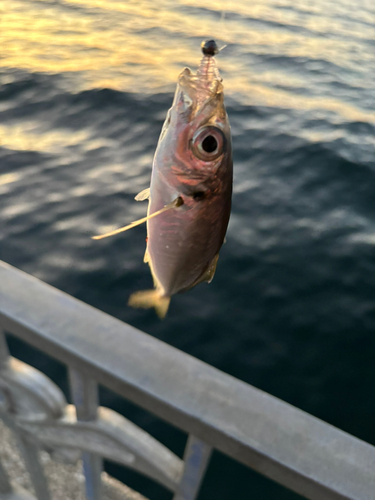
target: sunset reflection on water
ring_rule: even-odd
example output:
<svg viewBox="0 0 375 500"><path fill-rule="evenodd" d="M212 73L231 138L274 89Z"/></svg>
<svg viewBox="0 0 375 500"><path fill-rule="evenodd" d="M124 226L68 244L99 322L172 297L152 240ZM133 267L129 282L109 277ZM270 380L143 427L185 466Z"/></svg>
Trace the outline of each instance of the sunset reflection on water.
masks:
<svg viewBox="0 0 375 500"><path fill-rule="evenodd" d="M349 21L344 15L351 14L352 5L345 0L334 2L316 1L311 6L309 2L259 0L251 4L244 0L237 2L210 2L210 10L203 8L201 2L185 0L180 2L164 1L157 4L148 0L127 2L111 0L73 0L51 3L45 1L3 0L1 8L0 33L2 55L0 67L21 68L29 71L67 74L76 77L79 88L109 88L133 92L149 92L171 90L182 67L196 67L199 56L199 41L208 37L216 37L222 45L229 44L220 57L220 63L228 92L239 95L246 101L275 106L279 103L291 107L319 106L336 111L339 106L345 115L352 117L367 112L360 107L336 102L333 96L306 100L299 91L305 84L306 75L297 71L290 74L284 70L282 60L277 67L266 60L285 56L316 61L316 70L321 69L322 60L334 65L337 60L348 71L365 62L374 66L373 44L367 42L373 40L375 16L369 9L357 9ZM261 64L256 60L265 56L266 61ZM353 58L353 51L360 56Z"/></svg>
<svg viewBox="0 0 375 500"><path fill-rule="evenodd" d="M108 88L125 92L148 94L173 91L178 75L184 66L196 67L200 57L199 44L202 39L215 36L221 46L228 45L218 57L227 95L246 105L260 105L299 110L320 109L337 115L339 120L375 122L375 113L351 91L341 88L338 96L331 90L329 72L337 74L338 83L343 79L354 87L360 80L360 85L370 92L373 85L371 77L375 65L372 40L375 12L364 6L353 13L351 4L345 0L329 3L319 0L311 4L305 0L297 2L290 0L259 0L251 5L245 0L238 2L211 1L209 10L196 0L175 1L167 0L156 4L149 0L124 2L115 0L70 0L52 3L45 1L3 0L1 5L0 32L1 51L0 68L39 73L58 74L67 79L77 92L95 88ZM33 149L38 136L38 149L50 150L62 144L76 143L77 136L69 138L69 132L35 130L30 123L8 126L3 123L0 132L0 142L4 146L16 149ZM311 141L318 140L320 136L306 130L302 133ZM13 77L8 73L0 76L2 84Z"/></svg>

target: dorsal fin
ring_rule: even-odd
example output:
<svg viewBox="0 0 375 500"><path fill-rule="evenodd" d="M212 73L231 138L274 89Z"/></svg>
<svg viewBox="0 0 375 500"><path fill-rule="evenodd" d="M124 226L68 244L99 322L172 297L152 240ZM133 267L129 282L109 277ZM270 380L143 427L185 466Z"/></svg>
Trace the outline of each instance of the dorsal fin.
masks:
<svg viewBox="0 0 375 500"><path fill-rule="evenodd" d="M150 187L148 187L140 192L135 196L135 200L138 201L143 201L149 199L150 195Z"/></svg>
<svg viewBox="0 0 375 500"><path fill-rule="evenodd" d="M143 261L144 263L148 263L149 261L149 256L147 246L146 248Z"/></svg>

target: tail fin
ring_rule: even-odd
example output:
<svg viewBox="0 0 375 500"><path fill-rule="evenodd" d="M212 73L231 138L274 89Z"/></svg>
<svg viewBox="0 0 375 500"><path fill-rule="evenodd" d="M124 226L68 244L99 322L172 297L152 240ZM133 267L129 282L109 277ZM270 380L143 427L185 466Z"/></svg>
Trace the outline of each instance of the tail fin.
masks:
<svg viewBox="0 0 375 500"><path fill-rule="evenodd" d="M166 316L170 303L171 297L162 295L160 289L156 289L150 290L136 292L131 295L129 299L128 303L131 307L140 308L149 308L154 307L156 312L158 316L162 319Z"/></svg>

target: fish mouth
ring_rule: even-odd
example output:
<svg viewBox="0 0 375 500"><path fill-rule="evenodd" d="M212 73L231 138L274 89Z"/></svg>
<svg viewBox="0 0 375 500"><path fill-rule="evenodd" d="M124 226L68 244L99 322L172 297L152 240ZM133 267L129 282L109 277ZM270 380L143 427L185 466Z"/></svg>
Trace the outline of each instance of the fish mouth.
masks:
<svg viewBox="0 0 375 500"><path fill-rule="evenodd" d="M181 112L189 112L190 116L195 116L210 103L215 103L215 108L218 100L223 104L223 87L222 80L219 74L214 58L210 58L203 71L202 70L203 59L196 73L193 73L189 68L185 68L179 76L177 86L174 103Z"/></svg>
<svg viewBox="0 0 375 500"><path fill-rule="evenodd" d="M223 91L222 79L219 74L215 61L211 58L212 60L208 62L210 66L203 72L198 70L195 74L189 68L185 68L179 76L178 83L184 89L192 93L196 94L196 98L200 97L207 98L214 96Z"/></svg>

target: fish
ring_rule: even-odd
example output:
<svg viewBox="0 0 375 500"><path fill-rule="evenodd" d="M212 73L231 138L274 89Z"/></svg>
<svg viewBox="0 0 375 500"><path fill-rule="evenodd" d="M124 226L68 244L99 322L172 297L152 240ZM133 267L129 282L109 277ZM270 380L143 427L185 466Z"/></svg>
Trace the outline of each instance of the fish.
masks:
<svg viewBox="0 0 375 500"><path fill-rule="evenodd" d="M138 201L148 200L147 216L123 228L95 238L99 239L128 229L143 222L147 222L147 234L144 261L149 265L154 283L154 289L135 292L130 296L128 305L139 308L154 308L160 319L166 316L172 295L184 292L205 281L210 283L214 277L220 250L224 241L230 216L233 178L232 146L230 125L224 102L223 84L215 58L219 48L214 40L208 40L201 44L203 55L195 74L187 67L179 75L172 106L168 112L159 139L153 161L150 187L142 191L134 198Z"/></svg>

